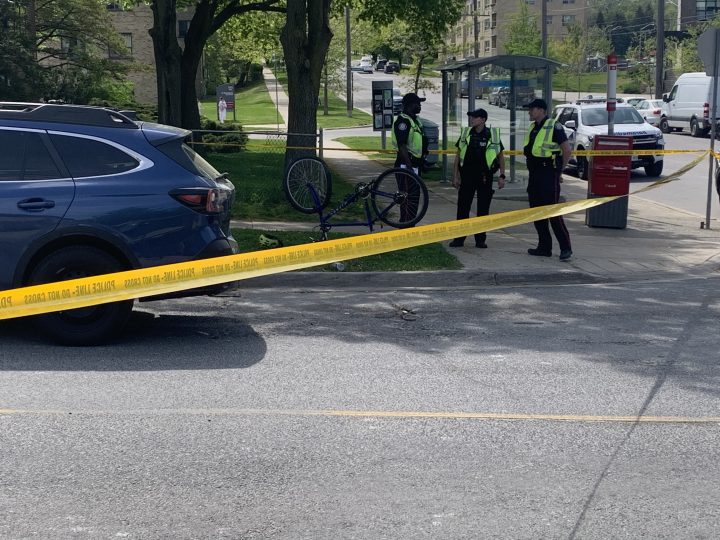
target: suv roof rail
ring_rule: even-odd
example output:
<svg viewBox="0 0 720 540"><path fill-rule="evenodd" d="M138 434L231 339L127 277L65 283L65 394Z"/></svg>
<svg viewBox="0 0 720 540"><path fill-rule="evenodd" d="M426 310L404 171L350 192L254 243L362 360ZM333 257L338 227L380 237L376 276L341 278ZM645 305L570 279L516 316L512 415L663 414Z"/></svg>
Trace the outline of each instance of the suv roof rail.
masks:
<svg viewBox="0 0 720 540"><path fill-rule="evenodd" d="M0 102L0 119L53 122L62 123L134 129L139 129L138 125L122 113L108 108L89 106L75 105L14 102Z"/></svg>

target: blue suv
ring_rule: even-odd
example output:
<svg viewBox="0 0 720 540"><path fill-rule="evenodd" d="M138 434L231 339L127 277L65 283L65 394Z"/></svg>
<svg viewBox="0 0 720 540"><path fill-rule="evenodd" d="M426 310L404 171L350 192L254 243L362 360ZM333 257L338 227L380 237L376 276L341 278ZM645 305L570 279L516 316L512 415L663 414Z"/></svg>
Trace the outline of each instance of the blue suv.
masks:
<svg viewBox="0 0 720 540"><path fill-rule="evenodd" d="M0 244L5 262L0 266L0 290L120 271L233 254L239 250L230 230L230 214L235 195L234 185L186 144L190 131L169 126L131 120L127 115L106 108L63 105L0 102ZM84 345L105 341L123 328L134 306L132 300L35 316L31 319L48 337L63 344ZM226 289L228 284L178 293L174 297L216 293Z"/></svg>

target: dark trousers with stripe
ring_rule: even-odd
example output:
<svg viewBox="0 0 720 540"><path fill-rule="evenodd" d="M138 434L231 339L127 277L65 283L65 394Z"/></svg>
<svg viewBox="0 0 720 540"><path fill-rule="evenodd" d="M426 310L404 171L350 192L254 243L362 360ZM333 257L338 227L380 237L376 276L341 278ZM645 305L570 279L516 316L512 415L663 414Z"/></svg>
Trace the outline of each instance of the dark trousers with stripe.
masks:
<svg viewBox="0 0 720 540"><path fill-rule="evenodd" d="M488 215L494 191L492 188L492 176L489 172L486 174L476 174L472 175L468 173L464 174L461 173L461 182L458 192L457 215L458 220L469 218L472 202L477 192L477 216L484 216ZM474 234L476 244L484 243L486 239L486 232ZM464 241L466 237L459 237L455 240Z"/></svg>
<svg viewBox="0 0 720 540"><path fill-rule="evenodd" d="M529 169L528 196L530 208L558 203L560 194L560 173L553 167L547 165ZM538 235L538 243L537 248L541 251L552 252L552 237L549 231L551 227L562 251L571 250L570 236L562 216L535 221L534 225Z"/></svg>

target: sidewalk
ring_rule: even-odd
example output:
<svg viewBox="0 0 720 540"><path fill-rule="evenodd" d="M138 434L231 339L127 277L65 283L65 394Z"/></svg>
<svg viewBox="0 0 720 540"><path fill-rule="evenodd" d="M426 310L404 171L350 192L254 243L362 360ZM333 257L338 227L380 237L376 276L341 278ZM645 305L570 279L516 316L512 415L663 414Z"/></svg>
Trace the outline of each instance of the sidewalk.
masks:
<svg viewBox="0 0 720 540"><path fill-rule="evenodd" d="M410 285L405 274L402 280L404 286L428 286L435 282L439 284L506 283L546 281L562 282L573 281L620 281L710 274L720 270L720 223L713 219L710 230L700 229L701 217L661 205L638 196L630 196L627 229L592 228L585 226L585 212L566 215L565 219L572 238L574 256L570 262L560 262L557 257L559 250L555 242L553 258L534 257L527 255L527 249L536 245L537 235L532 223L488 233L488 249L476 249L472 237L466 239L466 248L446 248L459 259L465 270L454 272L412 273L415 277ZM349 179L360 181L372 179L385 170L382 165L357 152L338 150L346 147L330 139L326 144L324 159L331 168ZM428 211L421 225L453 220L456 214L456 191L450 184L434 184L429 187L430 201ZM496 192L491 208L492 214L528 207L522 182ZM587 183L565 174L562 195L568 200L586 199ZM288 285L309 286L303 277L286 274L252 281L252 286L261 286L265 283L277 285L281 279ZM314 283L358 283L350 274L314 274L304 273ZM297 229L303 226L293 223L259 223L237 222L237 226L276 229ZM392 283L395 273L384 277ZM377 275L372 281L384 279Z"/></svg>

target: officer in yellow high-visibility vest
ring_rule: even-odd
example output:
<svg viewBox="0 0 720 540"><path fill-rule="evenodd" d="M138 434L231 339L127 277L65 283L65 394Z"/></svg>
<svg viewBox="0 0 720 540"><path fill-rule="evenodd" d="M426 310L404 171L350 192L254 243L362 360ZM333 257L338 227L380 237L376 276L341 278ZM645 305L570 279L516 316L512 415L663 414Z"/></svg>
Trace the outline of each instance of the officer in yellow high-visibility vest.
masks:
<svg viewBox="0 0 720 540"><path fill-rule="evenodd" d="M505 165L503 152L504 148L500 139L500 129L486 126L488 115L483 108L467 112L469 119L469 127L464 127L456 144L458 150L455 158L452 184L458 191L457 220L469 218L470 208L477 192L477 216L488 216L493 194L493 174L499 170L498 189L503 189L505 182ZM474 234L476 248L486 248L486 232ZM450 242L449 247L463 247L465 236L456 238Z"/></svg>
<svg viewBox="0 0 720 540"><path fill-rule="evenodd" d="M527 158L528 178L528 192L529 207L535 207L559 203L561 175L571 156L571 149L563 126L547 117L547 103L542 99L535 99L528 104L529 117L532 122L528 128L524 144L524 154ZM560 260L566 261L573 257L569 233L561 216L534 221L538 237L537 247L528 249L529 255L547 257L552 256L552 237L549 230L551 225L560 248Z"/></svg>
<svg viewBox="0 0 720 540"><path fill-rule="evenodd" d="M397 150L395 166L410 169L417 175L421 175L425 157L428 153L428 146L427 139L423 131L422 122L417 116L421 111L421 103L426 100L411 92L404 95L402 99L403 109L394 121L391 139L392 144ZM400 220L409 221L415 217L419 201L420 193L413 189L406 176L402 175L396 175L399 191L406 192L406 200L400 204Z"/></svg>
<svg viewBox="0 0 720 540"><path fill-rule="evenodd" d="M416 174L421 175L424 159L427 154L427 140L424 134L421 121L417 116L421 111L421 103L427 100L412 92L404 95L402 99L403 109L394 121L391 139L392 144L397 150L395 167L405 167L413 169Z"/></svg>

